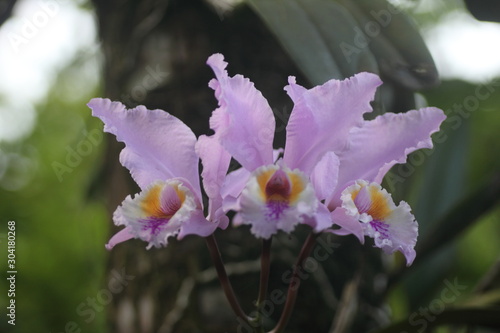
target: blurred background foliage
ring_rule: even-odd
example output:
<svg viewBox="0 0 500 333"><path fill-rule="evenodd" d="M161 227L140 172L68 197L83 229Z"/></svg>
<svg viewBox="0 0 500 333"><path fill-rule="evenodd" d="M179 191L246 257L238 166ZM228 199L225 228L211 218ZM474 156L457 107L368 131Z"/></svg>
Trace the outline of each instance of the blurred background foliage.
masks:
<svg viewBox="0 0 500 333"><path fill-rule="evenodd" d="M95 14L101 50L82 50L60 67L44 98L34 103L36 121L33 129L20 139L0 141L0 205L2 253L6 253L6 221L16 221L17 248L16 325L13 329L4 319L0 320L0 331L25 332L177 332L207 332L236 331L234 322L221 295L216 280L208 277L211 269L201 241L196 239L172 243L169 249L145 251L142 242L129 242L109 253L103 247L111 232L110 214L126 194L136 192L126 172L118 166L117 150L121 147L101 132L102 126L85 105L91 97L103 96L121 100L131 106L139 104L166 109L190 124L198 135L207 131L205 122L216 103L207 85L211 75L204 63L209 54L222 51L230 64L230 74L241 73L250 78L270 101L281 125L289 114L290 104L281 90L288 75L297 75L299 83L312 86L331 78L344 78L364 69L380 74L385 82L374 103L375 113L400 112L426 105L438 106L449 115L440 134L434 135L435 149L412 154L407 165L394 167L383 183L397 201L408 200L421 227L415 265L405 268L401 256L386 257L368 244L363 247L350 237L335 239L341 247L304 286L288 332L423 332L435 327L437 332L497 332L500 328L500 135L500 80L497 76L480 83L454 79L438 80L435 65L420 32L437 24L450 12L468 10L461 1L435 1L432 11L414 10L422 1L393 1L410 14L392 14L392 23L371 36L367 28L375 12L389 9L387 1L358 0L255 0L243 1L186 1L125 1L120 5L114 1L78 2L79 9ZM238 294L250 307L257 276L254 260L258 257L258 245L243 227L217 236L226 242L221 251L228 262L244 261L247 265L232 277ZM300 227L291 239L282 237L275 241L272 288L286 288L279 278L289 266L305 232ZM102 291L107 289L114 269L129 271L135 277L127 288L102 306ZM488 2L475 2L471 11L478 19L499 20ZM139 95L142 80L152 71L169 73ZM449 289L449 283L463 286L451 301L443 297L443 291ZM88 299L99 299L92 318L77 310L92 308ZM14 1L8 1L0 18L7 18ZM0 307L5 310L7 302L3 286ZM0 260L0 271L6 272L6 260ZM184 295L190 305L178 305ZM0 107L9 107L4 98L0 98ZM93 77L100 66L99 79Z"/></svg>
<svg viewBox="0 0 500 333"><path fill-rule="evenodd" d="M105 266L105 251L102 245L107 239L106 211L101 199L92 192L92 184L101 164L102 145L92 146L88 155L70 162L73 167L68 167L67 158L69 151L78 149L78 144L87 138L87 134L94 129L102 130L99 122L91 118L85 103L98 92L96 86L82 95L78 89L70 89L68 84L86 76L80 63L88 60L88 55L82 55L81 59L74 59L59 74L44 100L36 105L37 121L32 133L21 142L1 142L2 170L2 188L0 192L0 215L4 221L16 221L16 250L17 264L16 299L17 311L16 332L64 332L66 323L79 318L75 310L79 304L86 301L87 297L94 297L101 288ZM102 331L104 319L102 312L94 321L83 327L85 331ZM2 251L6 252L6 228L2 232ZM6 332L12 329L3 319L0 325L2 331ZM63 173L56 172L58 163L67 167ZM5 310L7 298L5 294L1 298L1 306ZM3 272L7 271L6 260L2 260L1 267Z"/></svg>

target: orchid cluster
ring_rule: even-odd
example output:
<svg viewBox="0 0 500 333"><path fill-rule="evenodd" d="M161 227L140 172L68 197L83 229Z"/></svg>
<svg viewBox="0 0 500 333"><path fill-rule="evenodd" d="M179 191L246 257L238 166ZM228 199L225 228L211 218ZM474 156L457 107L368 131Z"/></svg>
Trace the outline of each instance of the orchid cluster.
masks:
<svg viewBox="0 0 500 333"><path fill-rule="evenodd" d="M210 117L210 127L215 134L197 138L189 128L177 118L162 110L149 110L142 106L128 110L119 102L96 98L88 104L93 114L105 123L104 131L111 133L126 145L120 155L120 162L128 169L142 191L133 197L128 196L113 214L113 222L124 228L112 237L105 248L110 249L120 242L135 238L148 242L147 248L167 246L170 236L179 239L191 234L205 237L227 297L236 315L246 322L256 321L242 311L227 278L213 233L217 229L225 229L229 226L228 212L235 212L232 225L248 224L253 235L264 240L261 282L257 306L266 298L270 244L272 237L279 232L291 233L298 224L310 225L311 233L300 254L296 268L306 259L316 237L323 232L355 236L363 243L366 235L374 239L374 245L389 254L400 250L409 266L415 258L415 247L419 227L406 201L396 205L388 192L380 186L384 176L394 164L406 162L407 154L422 148L432 148L431 134L437 131L445 118L443 111L430 107L399 114L387 113L370 120L364 120L364 114L372 111L370 104L381 81L376 74L360 73L344 81L332 80L308 90L298 84L291 76L285 89L294 104L286 129L286 144L284 149L273 149L275 119L268 102L249 80L241 75L229 76L226 70L227 64L221 54L213 54L207 62L217 76L208 84L214 91L219 105ZM297 288L291 288L281 319L271 332L282 332L293 308ZM231 158L242 167L228 173ZM208 208L203 208L203 195L208 196ZM201 159L202 168L200 185L199 163Z"/></svg>

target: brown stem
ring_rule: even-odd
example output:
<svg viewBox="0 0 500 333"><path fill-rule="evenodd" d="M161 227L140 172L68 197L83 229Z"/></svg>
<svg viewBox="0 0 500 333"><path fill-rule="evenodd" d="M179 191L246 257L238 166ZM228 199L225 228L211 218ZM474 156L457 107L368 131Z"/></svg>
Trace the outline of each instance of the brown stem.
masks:
<svg viewBox="0 0 500 333"><path fill-rule="evenodd" d="M264 239L262 244L261 267L260 281L259 292L256 304L258 308L262 302L266 299L270 272L270 252L271 248L272 238Z"/></svg>
<svg viewBox="0 0 500 333"><path fill-rule="evenodd" d="M233 310L237 317L241 318L245 323L249 323L249 317L245 314L240 305L236 297L233 289L226 272L215 237L213 234L206 238L208 248L214 264L217 273L226 297L228 300Z"/></svg>
<svg viewBox="0 0 500 333"><path fill-rule="evenodd" d="M310 234L304 243L300 253L297 259L289 286L287 295L287 299L284 308L283 312L279 321L273 330L269 331L269 333L282 333L288 323L294 308L296 299L300 285L301 281L299 274L299 270L303 268L303 265L306 259L307 259L315 244L316 239L319 234L312 232Z"/></svg>

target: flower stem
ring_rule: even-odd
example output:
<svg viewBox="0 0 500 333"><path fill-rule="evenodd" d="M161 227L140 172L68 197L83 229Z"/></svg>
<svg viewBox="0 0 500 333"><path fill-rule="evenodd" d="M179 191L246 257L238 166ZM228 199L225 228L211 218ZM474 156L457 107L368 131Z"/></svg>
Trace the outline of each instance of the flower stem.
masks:
<svg viewBox="0 0 500 333"><path fill-rule="evenodd" d="M261 266L259 289L258 297L255 305L257 309L256 313L256 317L250 319L251 324L260 331L257 332L264 332L262 326L262 321L260 308L265 300L267 295L270 271L270 252L271 248L272 238L264 239L262 243Z"/></svg>
<svg viewBox="0 0 500 333"><path fill-rule="evenodd" d="M260 283L259 292L256 305L258 308L265 299L266 299L270 272L270 252L271 248L272 238L264 239L262 245L261 266Z"/></svg>
<svg viewBox="0 0 500 333"><path fill-rule="evenodd" d="M231 307L236 315L238 317L246 323L249 323L249 318L242 309L237 299L230 282L225 269L216 240L213 234L205 238L208 248L214 264L217 273L226 297L229 302Z"/></svg>
<svg viewBox="0 0 500 333"><path fill-rule="evenodd" d="M300 285L301 281L299 274L299 270L301 270L305 261L308 257L315 244L316 238L320 235L317 233L311 232L308 237L304 243L302 248L297 259L289 286L287 295L287 299L285 304L284 309L279 321L273 330L269 331L269 333L282 333L288 323L294 308L296 299Z"/></svg>

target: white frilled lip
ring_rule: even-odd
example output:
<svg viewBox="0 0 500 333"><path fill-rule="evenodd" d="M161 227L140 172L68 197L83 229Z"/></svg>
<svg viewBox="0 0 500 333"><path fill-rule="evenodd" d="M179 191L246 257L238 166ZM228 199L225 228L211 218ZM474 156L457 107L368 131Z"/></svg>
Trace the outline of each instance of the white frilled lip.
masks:
<svg viewBox="0 0 500 333"><path fill-rule="evenodd" d="M239 199L239 209L235 224L251 224L251 231L256 237L267 239L280 230L288 233L292 231L298 223L303 223L305 219L312 216L316 213L319 203L312 186L305 175L299 170L291 170L284 166L272 164L258 168L251 174L245 187Z"/></svg>
<svg viewBox="0 0 500 333"><path fill-rule="evenodd" d="M119 243L132 238L137 238L149 243L146 248L166 246L169 238L177 236L181 238L188 234L196 234L202 236L207 236L215 230L217 224L208 222L204 217L201 205L191 189L184 185L180 179L171 179L166 181L155 181L137 195L127 197L114 213L113 218L116 225L124 225L124 229L113 236L106 246L109 250Z"/></svg>
<svg viewBox="0 0 500 333"><path fill-rule="evenodd" d="M375 245L380 248L386 253L390 254L399 251L403 253L406 258L407 265L411 265L414 259L416 254L414 249L418 235L418 225L412 213L409 205L403 201L396 206L390 194L377 183L370 183L364 180L357 180L354 184L348 187L343 191L341 196L342 206L335 209L332 213L332 218L334 223L342 228L333 232L343 235L348 234L353 234L362 240L363 236L368 236L374 239Z"/></svg>

